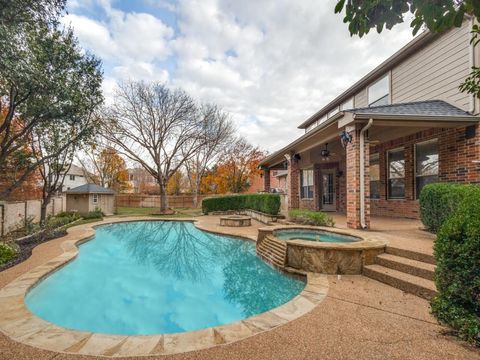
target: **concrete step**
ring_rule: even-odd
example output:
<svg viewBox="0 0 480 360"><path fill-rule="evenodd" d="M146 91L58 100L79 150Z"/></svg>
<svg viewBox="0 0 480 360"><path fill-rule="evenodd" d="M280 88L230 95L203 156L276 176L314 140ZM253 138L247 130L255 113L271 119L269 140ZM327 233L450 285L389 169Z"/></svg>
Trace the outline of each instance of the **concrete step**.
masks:
<svg viewBox="0 0 480 360"><path fill-rule="evenodd" d="M411 293L428 300L435 296L437 292L433 281L392 269L377 264L365 266L363 269L363 275L384 283L406 292Z"/></svg>
<svg viewBox="0 0 480 360"><path fill-rule="evenodd" d="M433 255L434 254L430 254L399 248L390 246L386 246L386 253L410 259L435 265L435 259Z"/></svg>
<svg viewBox="0 0 480 360"><path fill-rule="evenodd" d="M385 253L378 255L375 259L375 263L384 267L389 268L433 281L434 277L435 265L395 255Z"/></svg>

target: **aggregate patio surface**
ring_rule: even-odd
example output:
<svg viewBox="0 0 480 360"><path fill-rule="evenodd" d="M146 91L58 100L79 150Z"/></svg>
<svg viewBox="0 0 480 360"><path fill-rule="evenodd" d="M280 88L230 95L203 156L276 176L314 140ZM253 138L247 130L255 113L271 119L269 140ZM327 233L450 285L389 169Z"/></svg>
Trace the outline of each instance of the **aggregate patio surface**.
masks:
<svg viewBox="0 0 480 360"><path fill-rule="evenodd" d="M480 359L480 351L448 334L448 330L437 324L435 320L429 313L429 305L427 301L362 276L329 276L329 290L326 299L318 305L310 312L273 330L261 333L237 342L204 350L168 356L153 356L147 358L158 359L336 359ZM0 289L19 276L61 254L62 250L59 245L63 240L59 238L43 244L34 249L32 255L28 260L0 273ZM95 357L65 354L42 350L19 343L0 333L0 359L86 359ZM242 236L255 237L257 228L265 226L255 222L251 228L221 228L217 225L218 217L198 217L200 228ZM124 359L136 359L132 357Z"/></svg>

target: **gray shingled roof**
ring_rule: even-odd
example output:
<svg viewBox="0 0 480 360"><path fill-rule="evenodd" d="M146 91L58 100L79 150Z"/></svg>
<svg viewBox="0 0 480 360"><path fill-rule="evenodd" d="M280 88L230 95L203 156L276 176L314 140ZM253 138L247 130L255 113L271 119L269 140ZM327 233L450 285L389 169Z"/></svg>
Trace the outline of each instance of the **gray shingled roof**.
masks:
<svg viewBox="0 0 480 360"><path fill-rule="evenodd" d="M116 194L113 190L91 183L87 184L86 184L67 190L66 193L69 194Z"/></svg>
<svg viewBox="0 0 480 360"><path fill-rule="evenodd" d="M346 112L349 112L357 114L371 114L394 115L431 116L454 117L470 117L474 118L474 116L469 113L446 102L441 100L431 100L427 101L421 101L417 102L401 103L389 105L358 108L346 110Z"/></svg>

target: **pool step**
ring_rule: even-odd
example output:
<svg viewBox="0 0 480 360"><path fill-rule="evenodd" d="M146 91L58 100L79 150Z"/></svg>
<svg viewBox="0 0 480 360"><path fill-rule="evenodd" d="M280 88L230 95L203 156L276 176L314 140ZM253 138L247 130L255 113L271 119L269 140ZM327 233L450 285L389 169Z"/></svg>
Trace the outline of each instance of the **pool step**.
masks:
<svg viewBox="0 0 480 360"><path fill-rule="evenodd" d="M387 253L378 255L375 259L375 263L384 267L389 268L429 280L433 281L434 277L435 265L428 263Z"/></svg>
<svg viewBox="0 0 480 360"><path fill-rule="evenodd" d="M287 249L286 243L282 241L277 240L267 235L264 239L257 243L256 250L258 255L268 262L280 268L284 268L286 263Z"/></svg>

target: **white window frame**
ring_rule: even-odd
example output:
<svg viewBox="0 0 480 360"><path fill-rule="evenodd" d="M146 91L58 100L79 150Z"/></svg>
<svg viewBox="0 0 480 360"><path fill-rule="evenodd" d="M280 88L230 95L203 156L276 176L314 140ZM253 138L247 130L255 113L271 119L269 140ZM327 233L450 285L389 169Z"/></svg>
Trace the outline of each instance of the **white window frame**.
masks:
<svg viewBox="0 0 480 360"><path fill-rule="evenodd" d="M378 162L379 170L379 177L377 181L379 182L379 191L380 189L381 182L380 169L380 154L379 152L375 152L370 155L370 161L371 161L373 157L374 159L375 157ZM370 191L370 200L380 200L381 196L380 190L379 193L379 197L372 198L371 189Z"/></svg>
<svg viewBox="0 0 480 360"><path fill-rule="evenodd" d="M91 194L93 195L92 198L92 203L94 204L98 204L99 196L99 194Z"/></svg>
<svg viewBox="0 0 480 360"><path fill-rule="evenodd" d="M71 181L75 181L75 175L69 175L70 182Z"/></svg>
<svg viewBox="0 0 480 360"><path fill-rule="evenodd" d="M314 176L315 176L313 167L310 167L306 168L300 169L300 198L303 200L313 200L314 198L314 189L315 183ZM312 178L311 176L312 184L310 185L306 185L306 187L308 187L312 186L312 197L306 197L304 195L304 191L302 191L303 185L303 172L305 171L311 171L312 173ZM307 192L307 196L308 196L308 190Z"/></svg>
<svg viewBox="0 0 480 360"><path fill-rule="evenodd" d="M419 142L414 144L413 164L414 168L414 191L415 199L418 200L419 196L417 192L417 177L421 177L423 175L418 175L417 172L417 146L419 145L423 145L431 143L437 143L437 149L438 157L440 157L440 156L438 148L438 138L428 140ZM439 167L438 169L437 176L439 176ZM440 163L440 158L439 158L437 163Z"/></svg>
<svg viewBox="0 0 480 360"><path fill-rule="evenodd" d="M348 110L349 109L353 109L355 105L354 104L354 97L352 97L342 103L340 106L340 111ZM351 106L347 106L345 105L349 103L351 103Z"/></svg>
<svg viewBox="0 0 480 360"><path fill-rule="evenodd" d="M391 73L389 72L383 76L373 83L368 86L366 90L367 92L367 103L369 107L373 105L376 102L384 97L385 97L385 95L372 101L369 94L370 88L374 86L386 78L388 79L387 84L388 82L388 92L387 97L388 101L387 105L391 105Z"/></svg>
<svg viewBox="0 0 480 360"><path fill-rule="evenodd" d="M387 189L387 199L390 200L405 200L406 198L406 164L405 147L397 147L399 148L390 149L386 151L386 167ZM390 185L390 179L391 181L390 172L390 153L397 152L401 152L399 151L403 151L404 170L404 174L403 178L404 182L404 193L403 197L393 197L391 196Z"/></svg>

